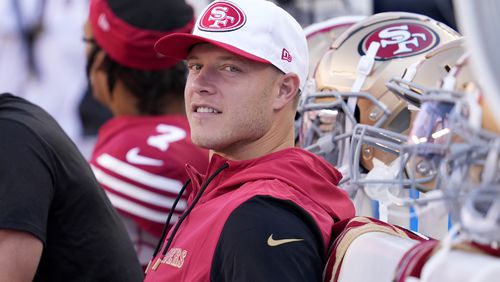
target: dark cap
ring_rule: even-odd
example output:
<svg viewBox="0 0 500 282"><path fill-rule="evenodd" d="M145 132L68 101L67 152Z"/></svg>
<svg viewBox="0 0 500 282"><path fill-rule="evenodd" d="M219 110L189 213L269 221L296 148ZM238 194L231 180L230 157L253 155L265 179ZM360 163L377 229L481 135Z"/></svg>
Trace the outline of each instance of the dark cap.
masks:
<svg viewBox="0 0 500 282"><path fill-rule="evenodd" d="M193 8L183 0L91 0L90 6L89 19L94 37L98 45L115 61L125 66L142 70L158 70L168 68L176 64L179 60L163 56L155 51L154 44L159 38L172 33L190 33L194 25Z"/></svg>

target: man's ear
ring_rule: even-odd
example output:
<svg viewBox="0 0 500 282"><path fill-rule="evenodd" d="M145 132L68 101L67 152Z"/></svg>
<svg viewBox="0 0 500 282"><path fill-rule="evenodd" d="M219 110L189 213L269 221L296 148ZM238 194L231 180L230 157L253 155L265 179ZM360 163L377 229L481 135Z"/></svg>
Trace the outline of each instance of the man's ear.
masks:
<svg viewBox="0 0 500 282"><path fill-rule="evenodd" d="M289 73L282 76L279 81L279 92L274 102L273 106L274 110L280 110L288 104L293 102L295 96L298 95L300 80L297 74L293 73Z"/></svg>
<svg viewBox="0 0 500 282"><path fill-rule="evenodd" d="M99 77L106 76L106 70L104 66L104 63L106 54L103 50L99 50L95 56L89 69L88 72L89 79L91 84L95 83L98 78Z"/></svg>
<svg viewBox="0 0 500 282"><path fill-rule="evenodd" d="M92 89L92 92L95 99L104 105L108 106L111 100L112 96L109 92L108 86L107 81L108 83L108 74L105 65L105 61L106 53L101 49L96 55L89 72L89 78Z"/></svg>

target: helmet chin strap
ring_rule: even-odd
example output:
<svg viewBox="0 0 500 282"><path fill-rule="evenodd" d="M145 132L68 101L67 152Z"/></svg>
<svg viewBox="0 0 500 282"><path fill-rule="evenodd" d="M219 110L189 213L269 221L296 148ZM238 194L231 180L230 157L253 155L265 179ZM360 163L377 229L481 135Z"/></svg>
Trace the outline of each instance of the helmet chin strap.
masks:
<svg viewBox="0 0 500 282"><path fill-rule="evenodd" d="M380 42L372 41L365 55L361 56L361 57L358 63L357 70L357 76L355 81L351 88L351 92L360 92L361 89L366 79L370 74L373 68L374 63L376 55L380 47Z"/></svg>
<svg viewBox="0 0 500 282"><path fill-rule="evenodd" d="M416 75L419 68L423 61L418 61L412 64L408 67L407 68L402 78L404 80L410 82L412 82Z"/></svg>
<svg viewBox="0 0 500 282"><path fill-rule="evenodd" d="M361 56L357 68L357 75L356 79L354 83L351 87L351 92L359 93L366 79L370 74L373 68L375 62L375 58L378 51L380 47L380 43L373 41L370 45L365 55ZM347 102L347 106L351 114L354 116L356 106L358 99L357 97L350 97ZM347 164L349 160L349 146L344 146L344 151L343 155L342 164ZM353 131L354 125L350 119L346 119L345 124L345 131ZM344 141L346 145L350 142L349 137Z"/></svg>

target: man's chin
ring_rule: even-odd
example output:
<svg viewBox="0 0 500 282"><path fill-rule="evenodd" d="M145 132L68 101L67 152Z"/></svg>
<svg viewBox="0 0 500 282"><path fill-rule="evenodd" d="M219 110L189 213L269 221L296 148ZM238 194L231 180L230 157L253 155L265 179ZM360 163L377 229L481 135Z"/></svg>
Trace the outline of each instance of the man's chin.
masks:
<svg viewBox="0 0 500 282"><path fill-rule="evenodd" d="M201 148L202 148L210 150L216 150L220 147L221 147L219 143L214 140L205 137L197 138L192 136L192 143Z"/></svg>
<svg viewBox="0 0 500 282"><path fill-rule="evenodd" d="M208 140L198 140L198 142L192 142L196 145L201 148L209 150L218 154L220 154L224 155L224 152L227 152L230 147L227 143L217 142L212 141Z"/></svg>

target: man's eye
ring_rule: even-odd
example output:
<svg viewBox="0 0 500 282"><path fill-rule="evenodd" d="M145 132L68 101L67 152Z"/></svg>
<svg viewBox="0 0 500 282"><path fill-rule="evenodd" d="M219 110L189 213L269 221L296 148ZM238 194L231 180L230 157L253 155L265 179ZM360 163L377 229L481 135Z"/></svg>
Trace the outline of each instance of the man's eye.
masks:
<svg viewBox="0 0 500 282"><path fill-rule="evenodd" d="M197 71L201 70L201 65L199 64L188 64L188 69L192 71Z"/></svg>
<svg viewBox="0 0 500 282"><path fill-rule="evenodd" d="M240 69L234 66L224 66L224 70L231 72L240 72Z"/></svg>

